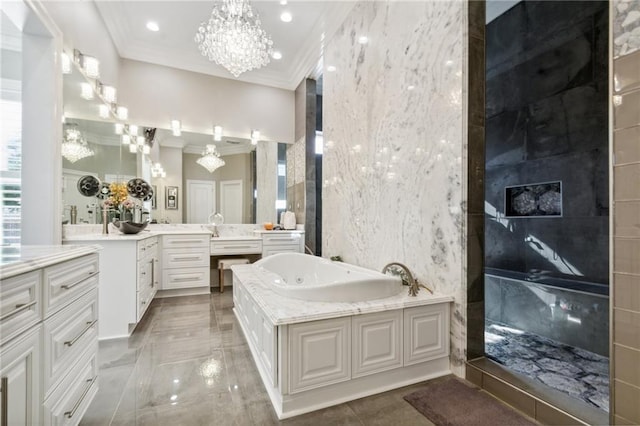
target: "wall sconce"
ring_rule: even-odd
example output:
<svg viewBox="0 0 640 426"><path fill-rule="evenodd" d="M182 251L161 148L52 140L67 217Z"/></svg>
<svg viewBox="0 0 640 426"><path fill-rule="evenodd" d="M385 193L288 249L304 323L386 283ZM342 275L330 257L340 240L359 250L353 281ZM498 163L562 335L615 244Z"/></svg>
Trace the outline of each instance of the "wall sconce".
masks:
<svg viewBox="0 0 640 426"><path fill-rule="evenodd" d="M181 124L180 120L172 120L171 123L171 127L173 136L177 137L181 136Z"/></svg>
<svg viewBox="0 0 640 426"><path fill-rule="evenodd" d="M61 57L62 74L71 74L72 71L71 66L71 58L66 53L62 52Z"/></svg>
<svg viewBox="0 0 640 426"><path fill-rule="evenodd" d="M223 130L221 126L214 126L214 141L221 141L222 137L222 132Z"/></svg>
<svg viewBox="0 0 640 426"><path fill-rule="evenodd" d="M92 100L94 96L93 90L90 84L88 83L81 83L81 97L87 100Z"/></svg>
<svg viewBox="0 0 640 426"><path fill-rule="evenodd" d="M116 103L117 97L117 93L116 89L112 86L102 85L101 88L101 92L104 99L106 101L109 103Z"/></svg>
<svg viewBox="0 0 640 426"><path fill-rule="evenodd" d="M257 145L258 140L260 137L260 131L258 130L252 130L251 133L251 144L253 145Z"/></svg>
<svg viewBox="0 0 640 426"><path fill-rule="evenodd" d="M82 55L82 60L83 68L87 77L96 79L100 77L99 66L99 61L94 57L90 56Z"/></svg>
<svg viewBox="0 0 640 426"><path fill-rule="evenodd" d="M152 166L151 171L152 178L153 177L160 177L164 178L166 177L166 173L160 163L156 163Z"/></svg>
<svg viewBox="0 0 640 426"><path fill-rule="evenodd" d="M100 104L99 107L99 116L102 118L109 118L110 113L110 109L107 105L103 104Z"/></svg>

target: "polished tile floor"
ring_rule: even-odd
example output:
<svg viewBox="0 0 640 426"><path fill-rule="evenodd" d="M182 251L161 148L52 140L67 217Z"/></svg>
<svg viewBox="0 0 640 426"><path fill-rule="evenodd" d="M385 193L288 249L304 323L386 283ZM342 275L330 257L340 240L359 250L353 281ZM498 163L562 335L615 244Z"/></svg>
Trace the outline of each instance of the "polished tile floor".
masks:
<svg viewBox="0 0 640 426"><path fill-rule="evenodd" d="M242 333L232 311L232 291L220 294L162 299L155 299L131 338L100 342L99 354L99 392L82 421L82 425L273 425L279 424L298 425L433 425L404 400L403 396L420 388L420 384L361 399L279 422L265 391Z"/></svg>

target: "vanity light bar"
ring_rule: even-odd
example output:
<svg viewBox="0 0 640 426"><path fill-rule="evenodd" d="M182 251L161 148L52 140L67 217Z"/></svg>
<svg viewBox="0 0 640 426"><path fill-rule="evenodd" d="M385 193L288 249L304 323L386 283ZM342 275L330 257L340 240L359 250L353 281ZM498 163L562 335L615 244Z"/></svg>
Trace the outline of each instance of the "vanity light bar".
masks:
<svg viewBox="0 0 640 426"><path fill-rule="evenodd" d="M81 83L81 97L87 100L92 100L94 96L93 90L90 84L88 83Z"/></svg>
<svg viewBox="0 0 640 426"><path fill-rule="evenodd" d="M109 118L110 113L110 109L107 105L103 104L100 104L99 107L99 116L102 118Z"/></svg>
<svg viewBox="0 0 640 426"><path fill-rule="evenodd" d="M251 144L253 145L257 145L258 140L260 137L260 131L258 130L252 130L251 133Z"/></svg>
<svg viewBox="0 0 640 426"><path fill-rule="evenodd" d="M127 108L123 106L119 106L118 108L117 106L117 115L120 120L127 120L128 118L128 110Z"/></svg>
<svg viewBox="0 0 640 426"><path fill-rule="evenodd" d="M65 74L71 74L72 70L71 65L71 58L66 53L62 52L61 57L61 61L62 73Z"/></svg>
<svg viewBox="0 0 640 426"><path fill-rule="evenodd" d="M222 137L222 132L223 130L221 126L214 126L214 141L221 141Z"/></svg>
<svg viewBox="0 0 640 426"><path fill-rule="evenodd" d="M82 63L85 73L87 77L96 79L100 77L99 65L99 61L94 57L90 56L82 55L82 59L83 59Z"/></svg>
<svg viewBox="0 0 640 426"><path fill-rule="evenodd" d="M102 95L105 101L109 103L116 103L117 97L117 92L115 88L113 86L103 85L102 88Z"/></svg>
<svg viewBox="0 0 640 426"><path fill-rule="evenodd" d="M174 136L178 137L181 136L181 124L180 120L172 120L171 123L171 127L173 135Z"/></svg>

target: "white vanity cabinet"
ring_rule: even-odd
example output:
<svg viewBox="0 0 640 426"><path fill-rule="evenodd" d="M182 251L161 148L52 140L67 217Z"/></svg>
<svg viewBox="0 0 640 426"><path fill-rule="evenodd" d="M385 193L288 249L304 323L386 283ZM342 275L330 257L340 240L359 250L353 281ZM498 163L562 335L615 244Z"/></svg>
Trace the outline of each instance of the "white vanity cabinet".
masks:
<svg viewBox="0 0 640 426"><path fill-rule="evenodd" d="M185 289L209 291L210 281L210 234L168 234L162 236L162 290L181 290Z"/></svg>
<svg viewBox="0 0 640 426"><path fill-rule="evenodd" d="M77 425L97 392L97 343L99 259L95 248L65 248L49 248L53 252L47 257L47 249L38 248L39 255L21 265L3 268L0 289L1 310L0 328L4 333L0 335L0 417L7 425L54 424ZM13 272L21 268L26 272L11 276ZM83 374L92 376L90 382L85 382ZM53 417L51 407L57 407L58 413ZM66 256L60 256L66 252L71 253Z"/></svg>
<svg viewBox="0 0 640 426"><path fill-rule="evenodd" d="M262 257L266 257L274 254L290 252L299 253L304 253L304 248L305 240L304 231L292 231L255 231L262 236Z"/></svg>
<svg viewBox="0 0 640 426"><path fill-rule="evenodd" d="M159 272L159 238L156 236L137 242L136 290L136 322L139 322L148 308L156 293L160 283Z"/></svg>

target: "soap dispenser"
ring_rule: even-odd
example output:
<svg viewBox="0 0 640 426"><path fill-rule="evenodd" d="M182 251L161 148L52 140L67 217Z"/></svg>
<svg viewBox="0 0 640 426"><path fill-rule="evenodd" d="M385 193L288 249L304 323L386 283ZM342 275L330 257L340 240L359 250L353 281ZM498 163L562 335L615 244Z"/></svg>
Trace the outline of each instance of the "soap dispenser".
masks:
<svg viewBox="0 0 640 426"><path fill-rule="evenodd" d="M283 228L286 230L294 230L296 227L296 220L295 213L291 211L287 211L283 213L283 218L282 220L283 224Z"/></svg>

